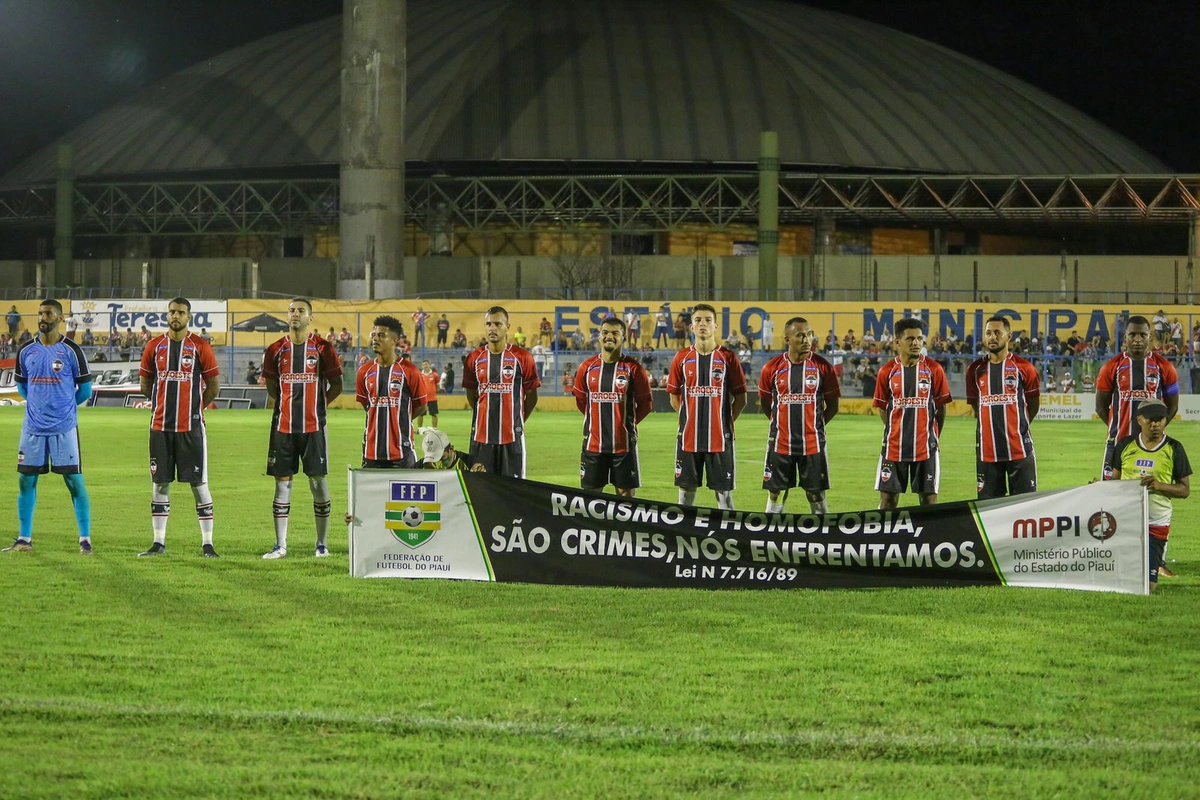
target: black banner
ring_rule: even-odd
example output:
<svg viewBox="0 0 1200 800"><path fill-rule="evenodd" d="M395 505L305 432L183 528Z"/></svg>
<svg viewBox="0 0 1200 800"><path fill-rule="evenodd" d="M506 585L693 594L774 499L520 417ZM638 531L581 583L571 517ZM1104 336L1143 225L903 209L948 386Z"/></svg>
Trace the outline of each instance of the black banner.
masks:
<svg viewBox="0 0 1200 800"><path fill-rule="evenodd" d="M552 484L506 479L479 473L463 475L484 551L496 581L641 587L798 588L995 585L1002 584L976 520L971 501L887 511L857 511L823 515L734 511L687 507L597 493Z"/></svg>

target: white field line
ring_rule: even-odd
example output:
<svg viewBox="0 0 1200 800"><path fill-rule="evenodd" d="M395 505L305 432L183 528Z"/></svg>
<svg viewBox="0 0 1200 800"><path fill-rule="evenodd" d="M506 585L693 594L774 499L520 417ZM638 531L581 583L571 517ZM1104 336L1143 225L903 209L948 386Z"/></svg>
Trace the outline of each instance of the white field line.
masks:
<svg viewBox="0 0 1200 800"><path fill-rule="evenodd" d="M403 730L434 733L463 733L552 738L611 743L789 746L895 747L927 749L948 747L1016 751L1188 753L1200 753L1200 739L1148 741L1116 737L1024 737L1010 733L982 734L955 732L944 734L904 734L880 730L858 733L817 730L780 732L760 731L725 731L703 727L678 729L625 726L591 726L568 722L556 723L521 722L459 717L441 718L416 715L378 715L306 710L245 710L198 706L169 706L28 698L0 700L0 713L61 711L65 716L161 718L175 720L183 718L221 722L255 724L280 722L320 725L347 725L383 731Z"/></svg>

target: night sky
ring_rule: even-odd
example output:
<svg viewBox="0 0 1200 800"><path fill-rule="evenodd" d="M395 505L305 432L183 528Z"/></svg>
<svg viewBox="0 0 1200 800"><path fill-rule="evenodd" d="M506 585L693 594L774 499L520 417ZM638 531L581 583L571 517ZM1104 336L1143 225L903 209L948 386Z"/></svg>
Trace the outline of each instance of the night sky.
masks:
<svg viewBox="0 0 1200 800"><path fill-rule="evenodd" d="M919 36L988 63L1052 94L1130 138L1178 172L1200 173L1200 149L1195 145L1200 124L1200 71L1195 64L1200 32L1200 10L1194 0L1171 2L1133 0L1047 1L1036 5L1004 0L809 0L808 5L835 10ZM341 13L342 0L0 0L0 173L86 119L155 80L209 57L276 32Z"/></svg>

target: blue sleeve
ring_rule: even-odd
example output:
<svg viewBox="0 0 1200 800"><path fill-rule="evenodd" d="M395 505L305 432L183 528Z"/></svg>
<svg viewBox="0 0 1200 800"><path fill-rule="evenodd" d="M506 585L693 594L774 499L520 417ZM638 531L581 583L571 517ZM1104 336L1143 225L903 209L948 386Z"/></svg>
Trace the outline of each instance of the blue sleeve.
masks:
<svg viewBox="0 0 1200 800"><path fill-rule="evenodd" d="M22 399L28 399L28 387L26 381L21 381L16 384L18 392Z"/></svg>
<svg viewBox="0 0 1200 800"><path fill-rule="evenodd" d="M76 406L85 402L92 396L92 389L93 383L90 377L85 381L76 385L75 398Z"/></svg>

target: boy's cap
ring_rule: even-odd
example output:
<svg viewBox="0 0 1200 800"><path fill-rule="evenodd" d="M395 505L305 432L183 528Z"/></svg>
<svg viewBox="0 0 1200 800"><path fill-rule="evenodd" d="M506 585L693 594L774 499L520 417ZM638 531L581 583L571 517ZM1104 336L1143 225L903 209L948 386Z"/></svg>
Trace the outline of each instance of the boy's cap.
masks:
<svg viewBox="0 0 1200 800"><path fill-rule="evenodd" d="M1142 416L1149 420L1165 419L1168 414L1168 410L1165 404L1160 400L1155 399L1141 402L1138 406L1137 415Z"/></svg>

